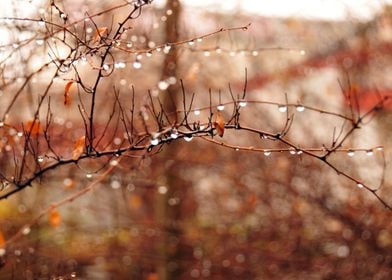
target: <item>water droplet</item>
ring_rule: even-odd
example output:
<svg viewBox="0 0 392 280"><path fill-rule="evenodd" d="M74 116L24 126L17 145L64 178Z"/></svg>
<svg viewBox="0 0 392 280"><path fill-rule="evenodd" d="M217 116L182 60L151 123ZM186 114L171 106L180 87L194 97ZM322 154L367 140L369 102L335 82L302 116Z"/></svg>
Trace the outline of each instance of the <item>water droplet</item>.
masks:
<svg viewBox="0 0 392 280"><path fill-rule="evenodd" d="M167 11L166 9L166 14L169 16L173 14L173 10L169 9Z"/></svg>
<svg viewBox="0 0 392 280"><path fill-rule="evenodd" d="M91 178L93 177L93 174L91 173L86 173L86 178L90 179Z"/></svg>
<svg viewBox="0 0 392 280"><path fill-rule="evenodd" d="M142 67L142 63L141 65L140 61L137 60L133 62L133 68L136 69L140 69Z"/></svg>
<svg viewBox="0 0 392 280"><path fill-rule="evenodd" d="M197 42L202 42L203 40L203 38L197 38Z"/></svg>
<svg viewBox="0 0 392 280"><path fill-rule="evenodd" d="M37 161L41 163L44 161L44 157L42 156L38 156Z"/></svg>
<svg viewBox="0 0 392 280"><path fill-rule="evenodd" d="M349 157L353 157L355 154L356 153L352 150L348 150L347 153L347 154Z"/></svg>
<svg viewBox="0 0 392 280"><path fill-rule="evenodd" d="M68 16L64 13L60 13L60 17L63 19L66 19L67 17Z"/></svg>
<svg viewBox="0 0 392 280"><path fill-rule="evenodd" d="M159 186L158 189L158 193L162 194L166 194L168 190L169 189L165 186Z"/></svg>
<svg viewBox="0 0 392 280"><path fill-rule="evenodd" d="M217 110L219 111L223 111L225 107L223 104L221 104L217 106Z"/></svg>
<svg viewBox="0 0 392 280"><path fill-rule="evenodd" d="M38 23L39 26L45 26L45 22L42 20L41 19Z"/></svg>
<svg viewBox="0 0 392 280"><path fill-rule="evenodd" d="M192 141L193 140L193 136L191 135L187 136L184 136L184 140L188 142Z"/></svg>
<svg viewBox="0 0 392 280"><path fill-rule="evenodd" d="M295 148L294 147L290 147L289 149L289 153L293 155L295 155L297 153Z"/></svg>
<svg viewBox="0 0 392 280"><path fill-rule="evenodd" d="M116 160L111 160L110 163L111 166L117 166L119 162Z"/></svg>
<svg viewBox="0 0 392 280"><path fill-rule="evenodd" d="M167 54L170 52L171 48L171 46L169 45L165 45L164 49L163 50L164 53Z"/></svg>
<svg viewBox="0 0 392 280"><path fill-rule="evenodd" d="M173 129L170 134L170 137L173 139L177 139L178 137L178 133L176 129Z"/></svg>
<svg viewBox="0 0 392 280"><path fill-rule="evenodd" d="M116 145L120 145L122 143L122 139L118 137L116 137L113 139L113 143Z"/></svg>
<svg viewBox="0 0 392 280"><path fill-rule="evenodd" d="M217 54L221 54L222 53L222 49L220 48L216 48L216 52Z"/></svg>
<svg viewBox="0 0 392 280"><path fill-rule="evenodd" d="M303 151L302 150L298 150L297 153L297 155L299 155L303 154Z"/></svg>
<svg viewBox="0 0 392 280"><path fill-rule="evenodd" d="M378 152L379 151L382 151L383 149L383 147L377 147Z"/></svg>
<svg viewBox="0 0 392 280"><path fill-rule="evenodd" d="M77 272L72 272L70 276L73 278L75 278L77 274L75 273Z"/></svg>
<svg viewBox="0 0 392 280"><path fill-rule="evenodd" d="M3 127L4 126L4 122L2 120L0 123L0 127Z"/></svg>
<svg viewBox="0 0 392 280"><path fill-rule="evenodd" d="M366 153L367 156L372 156L374 154L373 150L367 150Z"/></svg>
<svg viewBox="0 0 392 280"><path fill-rule="evenodd" d="M259 52L255 50L253 51L252 52L253 57L254 56L258 56Z"/></svg>
<svg viewBox="0 0 392 280"><path fill-rule="evenodd" d="M364 187L363 184L359 183L357 183L357 187L359 188L363 188Z"/></svg>
<svg viewBox="0 0 392 280"><path fill-rule="evenodd" d="M298 112L303 112L305 109L306 108L302 105L298 105L297 104L296 109Z"/></svg>
<svg viewBox="0 0 392 280"><path fill-rule="evenodd" d="M150 142L151 144L151 145L155 146L159 144L159 139L155 138L151 138Z"/></svg>
<svg viewBox="0 0 392 280"><path fill-rule="evenodd" d="M23 235L27 235L31 232L31 228L27 226L22 229L22 233Z"/></svg>
<svg viewBox="0 0 392 280"><path fill-rule="evenodd" d="M189 41L188 44L190 46L194 45L195 43L193 40L191 41Z"/></svg>
<svg viewBox="0 0 392 280"><path fill-rule="evenodd" d="M270 156L271 154L272 153L268 150L265 150L264 153L265 156Z"/></svg>
<svg viewBox="0 0 392 280"><path fill-rule="evenodd" d="M152 56L152 52L148 52L144 55L146 55L146 57L151 57Z"/></svg>
<svg viewBox="0 0 392 280"><path fill-rule="evenodd" d="M239 106L241 107L245 107L247 104L247 102L243 100L239 101Z"/></svg>
<svg viewBox="0 0 392 280"><path fill-rule="evenodd" d="M306 53L306 51L305 50L301 50L300 53L301 55L305 55Z"/></svg>
<svg viewBox="0 0 392 280"><path fill-rule="evenodd" d="M0 248L0 257L5 255L6 253L6 252L5 248Z"/></svg>
<svg viewBox="0 0 392 280"><path fill-rule="evenodd" d="M287 106L285 105L279 105L278 108L279 112L283 112L281 113L287 112Z"/></svg>
<svg viewBox="0 0 392 280"><path fill-rule="evenodd" d="M167 81L170 85L173 85L177 83L177 78L173 76L172 76L168 78Z"/></svg>
<svg viewBox="0 0 392 280"><path fill-rule="evenodd" d="M112 182L111 180L111 185L112 189L117 189L121 188L121 183L117 180L113 180Z"/></svg>
<svg viewBox="0 0 392 280"><path fill-rule="evenodd" d="M200 116L201 111L199 109L195 109L197 110L194 110L194 115L198 116L199 114Z"/></svg>
<svg viewBox="0 0 392 280"><path fill-rule="evenodd" d="M158 83L158 88L161 90L165 90L169 87L169 83L167 81L163 80Z"/></svg>
<svg viewBox="0 0 392 280"><path fill-rule="evenodd" d="M229 54L232 58L233 57L236 55L236 52L234 51L230 51Z"/></svg>
<svg viewBox="0 0 392 280"><path fill-rule="evenodd" d="M43 45L44 44L44 40L42 39L37 39L36 42L37 45Z"/></svg>
<svg viewBox="0 0 392 280"><path fill-rule="evenodd" d="M167 17L166 16L162 16L161 19L161 21L165 22L166 20L167 22Z"/></svg>
<svg viewBox="0 0 392 280"><path fill-rule="evenodd" d="M209 57L210 55L210 51L204 51L204 56Z"/></svg>

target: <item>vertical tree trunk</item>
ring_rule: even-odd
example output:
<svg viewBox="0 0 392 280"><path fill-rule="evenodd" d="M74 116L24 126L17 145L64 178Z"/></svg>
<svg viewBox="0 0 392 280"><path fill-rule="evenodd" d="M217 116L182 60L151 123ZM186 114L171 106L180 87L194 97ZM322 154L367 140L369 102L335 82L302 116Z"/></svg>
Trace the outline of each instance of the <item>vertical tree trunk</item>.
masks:
<svg viewBox="0 0 392 280"><path fill-rule="evenodd" d="M164 163L160 166L159 174L160 182L164 183L168 190L166 194L157 194L156 215L158 221L163 227L163 233L159 247L160 255L160 260L157 271L160 280L173 279L177 279L183 272L181 260L182 252L182 231L180 226L181 214L181 200L177 203L175 199L181 197L183 186L179 177L174 159L176 152L176 145L168 145L161 155ZM165 42L169 44L179 40L179 23L181 12L181 6L179 0L167 0L166 6L166 10L171 10L172 14L168 16L165 28ZM180 95L178 83L175 85L171 85L166 91L162 93L162 100L165 112L170 113L170 121L174 126L177 121L176 109ZM178 53L176 47L172 46L169 52L165 57L163 66L161 79L164 80L170 77L177 77Z"/></svg>

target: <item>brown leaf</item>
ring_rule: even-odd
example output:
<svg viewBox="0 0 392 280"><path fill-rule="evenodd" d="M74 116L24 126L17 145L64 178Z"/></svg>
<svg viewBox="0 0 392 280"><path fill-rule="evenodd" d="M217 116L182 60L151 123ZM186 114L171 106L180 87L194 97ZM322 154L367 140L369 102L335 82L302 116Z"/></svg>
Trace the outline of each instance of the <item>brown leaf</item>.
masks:
<svg viewBox="0 0 392 280"><path fill-rule="evenodd" d="M61 223L61 216L58 210L56 209L52 209L49 213L49 223L53 228L57 228Z"/></svg>
<svg viewBox="0 0 392 280"><path fill-rule="evenodd" d="M224 130L225 122L220 111L218 111L215 115L215 119L213 123L214 128L216 129L217 133L220 137L223 137L224 133Z"/></svg>
<svg viewBox="0 0 392 280"><path fill-rule="evenodd" d="M107 27L102 27L97 29L95 34L93 38L93 42L98 42L102 36L106 33L107 33L108 29Z"/></svg>
<svg viewBox="0 0 392 280"><path fill-rule="evenodd" d="M83 136L76 140L76 141L74 145L74 149L72 155L72 159L75 160L76 160L83 154L85 146L85 136Z"/></svg>
<svg viewBox="0 0 392 280"><path fill-rule="evenodd" d="M5 244L5 238L2 232L0 230L0 248L4 246L3 245Z"/></svg>
<svg viewBox="0 0 392 280"><path fill-rule="evenodd" d="M36 136L42 132L42 127L41 129L40 122L37 120L31 120L33 121L28 121L26 124L26 131L31 133L29 134L35 136Z"/></svg>
<svg viewBox="0 0 392 280"><path fill-rule="evenodd" d="M64 95L64 105L69 105L71 101L69 94L70 89L74 82L73 81L69 81L65 86Z"/></svg>

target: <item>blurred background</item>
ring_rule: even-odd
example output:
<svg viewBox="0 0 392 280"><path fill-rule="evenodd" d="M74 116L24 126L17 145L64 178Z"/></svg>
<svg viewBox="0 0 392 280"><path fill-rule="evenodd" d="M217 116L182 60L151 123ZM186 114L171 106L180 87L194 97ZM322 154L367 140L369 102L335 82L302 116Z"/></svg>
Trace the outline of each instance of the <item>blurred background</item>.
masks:
<svg viewBox="0 0 392 280"><path fill-rule="evenodd" d="M55 215L44 216L35 226L23 229L23 237L2 252L0 279L358 279L390 279L392 272L392 235L391 212L367 192L341 177L331 168L309 157L282 153L267 154L229 149L195 138L191 142L175 141L153 156L125 157L108 177L92 191L58 209ZM141 16L132 21L121 45L124 49L146 49L183 40L191 40L165 52L165 48L138 56L120 49L113 53L110 76L100 85L97 122L103 127L113 110L108 104L115 87L120 93L124 106L130 106L132 87L135 91L135 106L138 111L148 99L148 91L165 104L181 104L180 79L184 84L187 98L194 92L193 109L209 107L209 89L215 105L231 102L230 87L236 95L242 93L247 70L247 104L241 112L241 124L276 133L284 127L287 110L296 117L286 138L303 148L320 147L331 144L334 128L341 129L343 122L341 118L291 107L284 110L276 105L288 101L346 115L351 111L342 93L349 89L358 99L360 112L364 113L378 103L378 95L392 95L392 1L304 1L200 1L156 0L144 8ZM48 62L52 51L60 58L67 49L59 42L50 48L45 23L3 19L0 26L0 56L2 68L0 87L0 115L6 111L6 106L29 74ZM10 237L51 204L85 187L98 177L105 162L88 158L77 166L64 166L38 180L33 186L0 203L0 243ZM333 164L374 187L381 187L378 194L391 205L391 106L390 102L344 143L344 147L371 149L353 154L337 153L332 156ZM75 70L66 69L54 78L50 93L55 126L54 140L68 157L72 154L73 141L85 131L77 106L63 107L65 81L75 76ZM81 26L88 37L92 38L97 27L112 27L129 12L129 7L110 10L126 1L55 1L65 11L70 23L107 9L108 11ZM31 119L39 101L38 97L52 80L53 68L47 67L30 80L7 117L8 122L20 123ZM47 1L1 0L1 17L48 19L50 7ZM279 144L239 131L226 131L223 141L230 144L268 149L279 148ZM7 173L12 162L12 143L18 145L17 132L1 128L0 172ZM96 58L81 58L76 68L86 84L93 81L97 71L91 68ZM192 121L207 122L209 110L190 115ZM206 37L202 36L229 27L247 27ZM117 132L111 132L113 136L111 147L122 145ZM223 118L230 118L232 107L226 106L222 112ZM34 38L21 49L19 42L27 38ZM259 104L251 101L269 101L275 104Z"/></svg>

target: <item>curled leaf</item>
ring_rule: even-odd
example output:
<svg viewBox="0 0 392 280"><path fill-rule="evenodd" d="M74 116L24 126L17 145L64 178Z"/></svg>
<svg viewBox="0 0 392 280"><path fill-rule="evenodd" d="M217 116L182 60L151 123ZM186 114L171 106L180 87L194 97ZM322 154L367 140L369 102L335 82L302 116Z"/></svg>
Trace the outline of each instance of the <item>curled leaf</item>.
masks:
<svg viewBox="0 0 392 280"><path fill-rule="evenodd" d="M69 93L70 89L74 82L73 81L69 81L65 86L64 95L64 105L69 105L71 100L70 99Z"/></svg>
<svg viewBox="0 0 392 280"><path fill-rule="evenodd" d="M213 125L216 130L218 135L221 137L223 137L224 133L224 130L225 122L222 116L221 112L218 111L214 116L215 119L214 120Z"/></svg>
<svg viewBox="0 0 392 280"><path fill-rule="evenodd" d="M53 228L57 228L61 223L61 216L58 210L56 209L52 209L49 213L49 223Z"/></svg>
<svg viewBox="0 0 392 280"><path fill-rule="evenodd" d="M108 28L106 27L102 27L97 29L93 38L93 42L98 42L103 35L108 32Z"/></svg>
<svg viewBox="0 0 392 280"><path fill-rule="evenodd" d="M75 160L76 160L83 154L85 146L85 136L83 136L76 140L76 141L74 145L74 149L72 155L72 159Z"/></svg>

